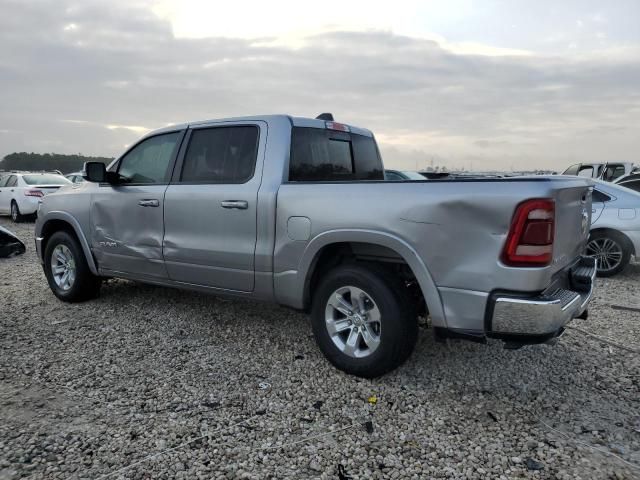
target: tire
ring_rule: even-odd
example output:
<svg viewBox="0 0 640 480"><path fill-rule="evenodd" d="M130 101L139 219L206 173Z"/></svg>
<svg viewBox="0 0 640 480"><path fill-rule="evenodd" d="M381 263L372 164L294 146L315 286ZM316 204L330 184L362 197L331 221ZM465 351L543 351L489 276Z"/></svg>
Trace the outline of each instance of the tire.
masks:
<svg viewBox="0 0 640 480"><path fill-rule="evenodd" d="M23 221L24 217L20 212L19 208L16 201L12 199L11 206L11 218L14 223L19 223Z"/></svg>
<svg viewBox="0 0 640 480"><path fill-rule="evenodd" d="M58 231L51 236L46 244L44 259L44 269L47 280L54 295L63 301L73 303L89 300L98 297L101 284L101 279L91 273L82 249L75 236L65 231ZM64 279L65 271L69 275Z"/></svg>
<svg viewBox="0 0 640 480"><path fill-rule="evenodd" d="M327 359L337 368L347 373L366 378L378 377L400 366L412 354L418 335L418 323L413 303L406 288L398 278L377 265L344 264L331 270L321 279L312 300L311 316L313 332L318 346ZM354 309L345 309L345 303L338 302L338 296ZM344 313L332 306L330 302L339 307ZM360 315L365 310L367 315Z"/></svg>
<svg viewBox="0 0 640 480"><path fill-rule="evenodd" d="M586 249L586 255L596 258L597 274L600 277L611 277L623 271L630 262L631 252L631 248L627 239L624 235L613 230L600 230L592 233L589 238Z"/></svg>

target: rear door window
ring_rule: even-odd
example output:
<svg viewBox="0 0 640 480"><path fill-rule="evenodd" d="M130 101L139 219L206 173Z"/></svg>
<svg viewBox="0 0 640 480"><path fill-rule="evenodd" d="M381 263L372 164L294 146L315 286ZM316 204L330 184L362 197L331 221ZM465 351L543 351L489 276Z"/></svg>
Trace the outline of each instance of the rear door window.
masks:
<svg viewBox="0 0 640 480"><path fill-rule="evenodd" d="M364 180L384 180L384 173L382 169L382 164L374 138L362 135L319 128L293 127L292 132L289 175L289 181L341 181Z"/></svg>
<svg viewBox="0 0 640 480"><path fill-rule="evenodd" d="M180 182L187 183L221 183L234 184L245 183L253 177L257 156L259 133L258 127L253 125L245 125L243 126L229 126L197 129L192 132L184 159Z"/></svg>
<svg viewBox="0 0 640 480"><path fill-rule="evenodd" d="M621 165L608 165L605 171L603 179L607 181L612 181L616 179L625 174L625 170L624 165Z"/></svg>

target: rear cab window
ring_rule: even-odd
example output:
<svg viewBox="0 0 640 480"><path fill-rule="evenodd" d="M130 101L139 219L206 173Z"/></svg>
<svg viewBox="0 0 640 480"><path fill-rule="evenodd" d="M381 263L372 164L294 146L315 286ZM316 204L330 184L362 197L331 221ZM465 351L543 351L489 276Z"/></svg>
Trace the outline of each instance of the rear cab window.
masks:
<svg viewBox="0 0 640 480"><path fill-rule="evenodd" d="M311 127L293 127L292 132L289 174L289 181L298 182L317 181L315 182L332 181L385 180L381 160L375 140L371 137L350 132Z"/></svg>

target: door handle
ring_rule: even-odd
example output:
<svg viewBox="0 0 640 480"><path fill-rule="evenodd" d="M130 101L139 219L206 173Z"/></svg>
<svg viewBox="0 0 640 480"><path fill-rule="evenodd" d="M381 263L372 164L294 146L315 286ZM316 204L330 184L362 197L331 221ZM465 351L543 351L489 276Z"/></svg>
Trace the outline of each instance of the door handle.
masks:
<svg viewBox="0 0 640 480"><path fill-rule="evenodd" d="M159 200L155 199L143 199L138 202L139 207L140 206L147 207L158 207L159 205Z"/></svg>
<svg viewBox="0 0 640 480"><path fill-rule="evenodd" d="M247 209L248 207L248 202L243 200L225 200L220 203L223 208L232 209Z"/></svg>

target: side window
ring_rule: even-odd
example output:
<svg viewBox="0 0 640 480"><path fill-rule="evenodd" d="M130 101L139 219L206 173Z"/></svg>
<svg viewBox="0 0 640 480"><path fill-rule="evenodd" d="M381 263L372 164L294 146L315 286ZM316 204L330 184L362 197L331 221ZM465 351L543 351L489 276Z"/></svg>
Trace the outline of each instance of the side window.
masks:
<svg viewBox="0 0 640 480"><path fill-rule="evenodd" d="M221 127L206 128L193 130L185 156L180 181L187 183L244 183L253 177L257 157L259 130L258 126L225 126Z"/></svg>
<svg viewBox="0 0 640 480"><path fill-rule="evenodd" d="M0 177L0 188L6 186L7 182L9 178L9 176L3 176L5 177Z"/></svg>
<svg viewBox="0 0 640 480"><path fill-rule="evenodd" d="M120 179L123 183L148 184L163 183L167 181L169 165L177 150L182 132L173 132L166 134L158 135L147 139L143 141L126 154L119 163L118 168L118 172Z"/></svg>
<svg viewBox="0 0 640 480"><path fill-rule="evenodd" d="M625 171L625 169L623 165L611 165L607 167L607 168L604 179L608 181L612 181L618 178L623 175L624 175Z"/></svg>
<svg viewBox="0 0 640 480"><path fill-rule="evenodd" d="M578 172L578 176L582 177L593 178L594 176L594 167L592 166L583 166Z"/></svg>
<svg viewBox="0 0 640 480"><path fill-rule="evenodd" d="M373 138L361 135L318 128L294 127L292 131L289 176L289 181L338 181L361 180L384 180L384 174L380 157L375 142Z"/></svg>
<svg viewBox="0 0 640 480"><path fill-rule="evenodd" d="M15 187L17 184L17 176L13 175L9 177L6 184L6 187Z"/></svg>
<svg viewBox="0 0 640 480"><path fill-rule="evenodd" d="M580 164L575 164L566 169L563 173L563 175L577 175L580 167Z"/></svg>
<svg viewBox="0 0 640 480"><path fill-rule="evenodd" d="M592 194L592 202L607 202L611 200L611 198L607 195L597 190L594 190Z"/></svg>
<svg viewBox="0 0 640 480"><path fill-rule="evenodd" d="M396 172L392 171L385 171L385 180L390 181L400 181L404 179Z"/></svg>

